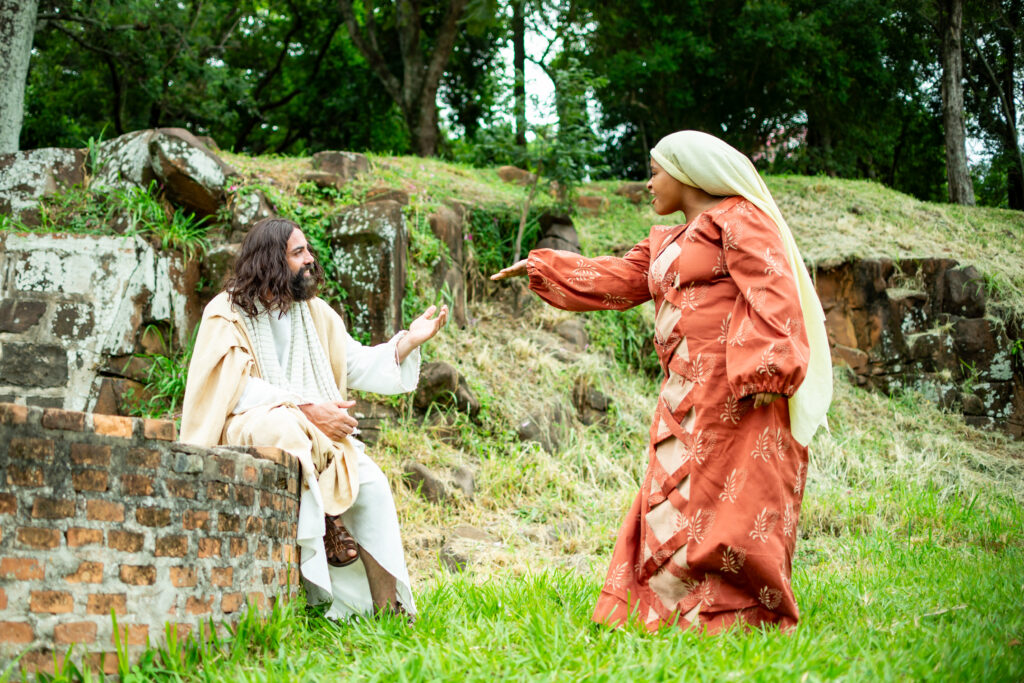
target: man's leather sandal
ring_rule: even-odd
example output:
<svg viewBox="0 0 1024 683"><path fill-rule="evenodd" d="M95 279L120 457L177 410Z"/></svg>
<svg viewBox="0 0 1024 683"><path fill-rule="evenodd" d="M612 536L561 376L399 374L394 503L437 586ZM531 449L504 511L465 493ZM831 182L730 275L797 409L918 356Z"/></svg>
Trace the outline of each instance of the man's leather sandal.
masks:
<svg viewBox="0 0 1024 683"><path fill-rule="evenodd" d="M333 516L325 515L326 532L324 536L324 541L328 564L335 567L343 567L353 563L358 557L358 544L345 527L340 516ZM355 555L349 556L349 551L357 551Z"/></svg>

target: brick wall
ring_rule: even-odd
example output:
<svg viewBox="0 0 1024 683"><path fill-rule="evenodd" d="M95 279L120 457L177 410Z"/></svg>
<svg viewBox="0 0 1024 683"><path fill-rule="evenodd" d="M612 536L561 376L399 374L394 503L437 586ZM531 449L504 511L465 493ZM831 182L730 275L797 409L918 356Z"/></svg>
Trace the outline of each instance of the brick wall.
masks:
<svg viewBox="0 0 1024 683"><path fill-rule="evenodd" d="M299 579L295 541L300 471L296 461L277 449L202 449L175 442L174 423L0 403L0 609L0 669L20 653L27 668L53 669L53 653L62 657L73 642L75 652L96 663L104 652L107 672L117 670L111 609L131 653L138 654L148 641L161 642L167 622L180 633L190 633L201 621L229 619L251 603L266 609L274 600L294 594Z"/></svg>

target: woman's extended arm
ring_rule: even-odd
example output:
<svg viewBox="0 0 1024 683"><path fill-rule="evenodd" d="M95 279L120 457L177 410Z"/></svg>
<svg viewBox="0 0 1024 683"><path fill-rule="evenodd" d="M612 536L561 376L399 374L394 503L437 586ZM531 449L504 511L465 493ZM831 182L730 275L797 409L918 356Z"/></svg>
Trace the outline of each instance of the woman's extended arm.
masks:
<svg viewBox="0 0 1024 683"><path fill-rule="evenodd" d="M605 256L590 259L572 252L544 249L530 251L529 258L492 275L491 280L499 280L509 277L529 275L530 289L553 306L567 310L580 311L613 309L624 310L649 300L651 295L648 285L648 273L650 256L649 242L646 238L621 258Z"/></svg>

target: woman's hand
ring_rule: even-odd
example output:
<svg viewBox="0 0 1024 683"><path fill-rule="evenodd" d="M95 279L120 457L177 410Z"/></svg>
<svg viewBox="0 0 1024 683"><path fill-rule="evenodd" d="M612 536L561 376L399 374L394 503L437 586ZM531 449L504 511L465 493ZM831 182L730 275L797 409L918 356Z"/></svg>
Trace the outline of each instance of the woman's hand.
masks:
<svg viewBox="0 0 1024 683"><path fill-rule="evenodd" d="M397 358L400 365L407 358L410 353L435 335L446 322L448 315L448 308L446 304L442 306L436 318L432 317L437 310L436 306L432 305L420 316L411 323L406 334L397 343Z"/></svg>
<svg viewBox="0 0 1024 683"><path fill-rule="evenodd" d="M756 409L768 405L777 399L782 397L782 394L769 392L761 392L753 395L754 403L753 407Z"/></svg>
<svg viewBox="0 0 1024 683"><path fill-rule="evenodd" d="M496 281L511 277L524 276L528 274L527 267L527 259L523 259L512 265L490 276L491 281Z"/></svg>

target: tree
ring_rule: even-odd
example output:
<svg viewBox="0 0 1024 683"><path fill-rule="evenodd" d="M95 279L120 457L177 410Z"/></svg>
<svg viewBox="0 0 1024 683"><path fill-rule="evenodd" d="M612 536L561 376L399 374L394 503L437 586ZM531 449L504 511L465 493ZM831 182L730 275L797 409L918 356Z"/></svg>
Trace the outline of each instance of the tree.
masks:
<svg viewBox="0 0 1024 683"><path fill-rule="evenodd" d="M436 155L439 137L437 95L447 61L451 56L459 23L469 0L441 0L435 5L423 5L417 0L395 0L379 10L372 0L364 0L362 14L358 17L352 0L339 0L340 9L352 40L400 111L408 127L414 151L421 156ZM389 63L381 49L388 26L384 22L393 23L400 61L397 67Z"/></svg>
<svg viewBox="0 0 1024 683"><path fill-rule="evenodd" d="M941 38L943 121L945 136L948 190L949 200L954 203L971 205L975 203L973 187L967 163L966 150L966 137L964 117L964 94L963 85L964 77L962 44L963 26L963 0L935 0L938 13L937 29Z"/></svg>
<svg viewBox="0 0 1024 683"><path fill-rule="evenodd" d="M18 151L24 112L24 96L38 8L38 0L0 0L0 154Z"/></svg>

